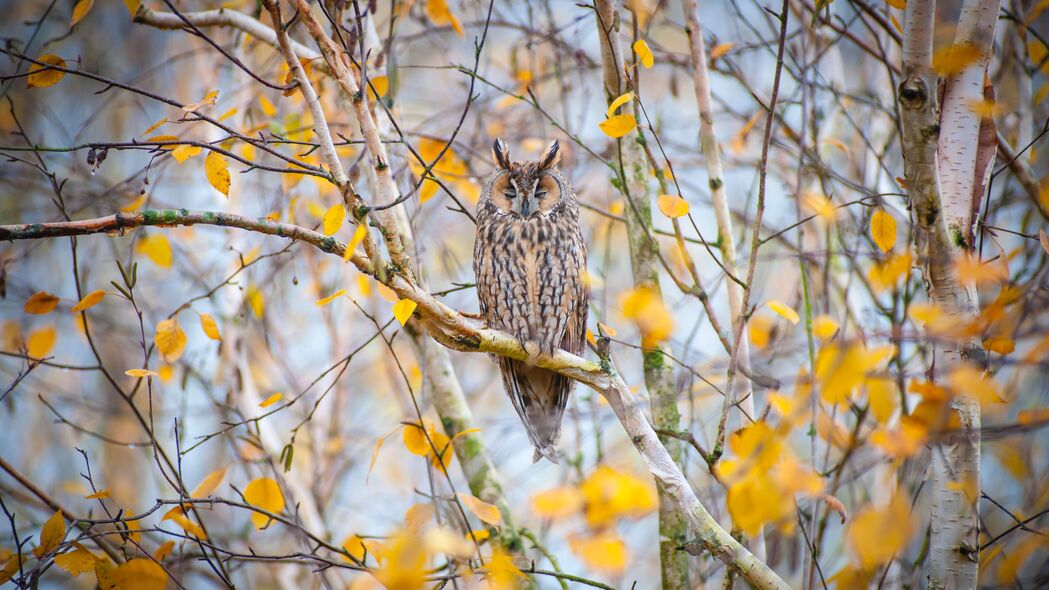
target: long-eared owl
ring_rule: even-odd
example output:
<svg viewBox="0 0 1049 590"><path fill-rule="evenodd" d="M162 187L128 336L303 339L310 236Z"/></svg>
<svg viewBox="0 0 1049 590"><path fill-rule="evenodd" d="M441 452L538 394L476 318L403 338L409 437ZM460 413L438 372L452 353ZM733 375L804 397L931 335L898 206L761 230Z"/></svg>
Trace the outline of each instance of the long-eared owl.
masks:
<svg viewBox="0 0 1049 590"><path fill-rule="evenodd" d="M512 333L532 357L561 348L576 354L583 353L588 312L589 290L585 275L587 250L580 231L577 198L568 180L559 172L560 146L555 139L539 161L511 161L505 142L496 138L492 151L496 168L482 192L477 209L477 231L474 250L474 267L481 312L489 327ZM534 461L544 456L556 464L562 419L572 384L571 379L522 361L498 357L505 390L522 421L535 450Z"/></svg>

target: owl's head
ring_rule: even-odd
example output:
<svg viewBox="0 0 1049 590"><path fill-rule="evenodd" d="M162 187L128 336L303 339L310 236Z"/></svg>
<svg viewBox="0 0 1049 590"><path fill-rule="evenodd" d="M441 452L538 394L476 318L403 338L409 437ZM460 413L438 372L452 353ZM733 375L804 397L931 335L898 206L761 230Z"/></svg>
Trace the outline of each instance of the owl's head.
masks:
<svg viewBox="0 0 1049 590"><path fill-rule="evenodd" d="M548 215L561 205L564 198L571 194L571 190L566 181L557 168L560 157L560 147L557 140L551 141L539 161L511 161L509 151L505 143L497 137L492 148L492 154L496 169L489 183L486 196L500 213L517 217L525 220Z"/></svg>

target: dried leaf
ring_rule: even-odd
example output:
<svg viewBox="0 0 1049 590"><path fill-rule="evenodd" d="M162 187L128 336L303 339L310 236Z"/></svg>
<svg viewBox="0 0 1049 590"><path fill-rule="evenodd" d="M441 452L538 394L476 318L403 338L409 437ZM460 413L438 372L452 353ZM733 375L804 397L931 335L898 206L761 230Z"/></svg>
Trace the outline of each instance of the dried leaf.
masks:
<svg viewBox="0 0 1049 590"><path fill-rule="evenodd" d="M205 166L206 176L209 182L213 187L224 195L228 197L231 183L231 177L228 168L228 162L225 156L215 151L210 150L205 160Z"/></svg>
<svg viewBox="0 0 1049 590"><path fill-rule="evenodd" d="M59 70L49 69L42 65L34 63L28 68L27 88L42 88L52 86L62 79L65 74L65 72ZM65 68L66 63L62 58L52 54L45 54L37 58L37 61L49 65Z"/></svg>
<svg viewBox="0 0 1049 590"><path fill-rule="evenodd" d="M30 296L26 301L23 308L24 312L30 314L42 315L49 313L54 310L60 300L58 297L45 291L40 291Z"/></svg>
<svg viewBox="0 0 1049 590"><path fill-rule="evenodd" d="M67 526L62 514L62 510L58 510L46 521L41 530L39 545L32 552L38 559L58 548L62 542L66 534Z"/></svg>
<svg viewBox="0 0 1049 590"><path fill-rule="evenodd" d="M86 17L91 10L94 4L94 0L79 0L74 7L71 18L70 27L71 28L78 24L82 20Z"/></svg>
<svg viewBox="0 0 1049 590"><path fill-rule="evenodd" d="M481 521L493 526L498 526L501 522L501 514L497 507L471 495L463 493L458 493L459 500L464 503L471 513L478 517Z"/></svg>
<svg viewBox="0 0 1049 590"><path fill-rule="evenodd" d="M157 323L154 339L154 343L166 362L172 363L178 360L184 352L187 342L187 337L178 322L176 318L170 318Z"/></svg>
<svg viewBox="0 0 1049 590"><path fill-rule="evenodd" d="M103 290L95 290L85 296L76 304L72 307L71 312L80 312L90 308L98 304L103 299L107 292Z"/></svg>
<svg viewBox="0 0 1049 590"><path fill-rule="evenodd" d="M39 359L44 358L50 353L53 348L57 338L57 333L54 326L48 326L29 333L26 343L27 353L28 357Z"/></svg>

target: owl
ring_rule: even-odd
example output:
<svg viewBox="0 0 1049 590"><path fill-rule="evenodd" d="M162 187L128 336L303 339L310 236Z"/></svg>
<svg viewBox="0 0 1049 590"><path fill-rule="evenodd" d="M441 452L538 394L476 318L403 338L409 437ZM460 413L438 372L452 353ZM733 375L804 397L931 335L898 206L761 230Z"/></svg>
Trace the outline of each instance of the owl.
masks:
<svg viewBox="0 0 1049 590"><path fill-rule="evenodd" d="M559 172L560 147L556 140L550 144L539 161L512 161L504 141L496 139L491 150L496 169L488 180L479 200L473 262L481 313L490 328L502 330L516 337L532 358L559 348L578 354L583 353L588 312L589 288L586 278L587 250L580 231L577 198L568 180ZM545 457L556 464L562 419L572 385L571 379L523 361L497 357L505 390L535 446L534 461Z"/></svg>

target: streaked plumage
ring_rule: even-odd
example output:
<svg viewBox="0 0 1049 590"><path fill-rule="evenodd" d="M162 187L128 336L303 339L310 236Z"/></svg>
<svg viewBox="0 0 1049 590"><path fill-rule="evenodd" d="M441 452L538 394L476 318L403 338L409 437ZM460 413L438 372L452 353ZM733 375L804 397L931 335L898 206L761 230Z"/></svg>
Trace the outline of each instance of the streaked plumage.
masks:
<svg viewBox="0 0 1049 590"><path fill-rule="evenodd" d="M556 167L560 156L558 141L552 142L540 161L511 162L505 144L497 139L493 147L493 157L497 168L487 183L478 202L474 265L481 312L489 326L512 333L531 354L562 348L579 355L583 352L588 311L589 288L585 280L586 248L580 231L577 198L569 183ZM572 384L570 379L521 361L498 358L505 389L524 425L536 450L534 459L544 456L556 463L562 418Z"/></svg>

